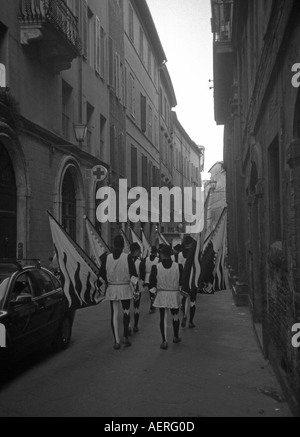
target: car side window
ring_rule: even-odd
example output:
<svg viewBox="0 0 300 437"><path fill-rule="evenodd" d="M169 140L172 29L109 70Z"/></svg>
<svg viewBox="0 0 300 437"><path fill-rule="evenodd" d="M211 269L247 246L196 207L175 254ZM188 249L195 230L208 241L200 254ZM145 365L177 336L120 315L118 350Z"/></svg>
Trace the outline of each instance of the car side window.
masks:
<svg viewBox="0 0 300 437"><path fill-rule="evenodd" d="M50 276L45 272L42 270L34 270L30 272L30 273L33 279L35 287L35 290L36 296L42 296L55 290L55 288Z"/></svg>
<svg viewBox="0 0 300 437"><path fill-rule="evenodd" d="M51 276L51 279L54 285L55 290L62 288L62 286L58 279L54 276Z"/></svg>
<svg viewBox="0 0 300 437"><path fill-rule="evenodd" d="M26 273L22 273L16 278L12 291L11 299L12 301L16 301L18 297L27 296L27 295L33 297L33 290L31 281L29 275Z"/></svg>

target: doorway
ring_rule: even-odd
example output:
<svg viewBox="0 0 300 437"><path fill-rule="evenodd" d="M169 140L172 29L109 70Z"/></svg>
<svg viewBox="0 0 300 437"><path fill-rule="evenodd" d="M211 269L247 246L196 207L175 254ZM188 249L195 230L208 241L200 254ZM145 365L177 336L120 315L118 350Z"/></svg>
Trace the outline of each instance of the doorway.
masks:
<svg viewBox="0 0 300 437"><path fill-rule="evenodd" d="M8 153L4 146L0 141L0 258L16 258L17 232L17 191L15 174L12 162Z"/></svg>

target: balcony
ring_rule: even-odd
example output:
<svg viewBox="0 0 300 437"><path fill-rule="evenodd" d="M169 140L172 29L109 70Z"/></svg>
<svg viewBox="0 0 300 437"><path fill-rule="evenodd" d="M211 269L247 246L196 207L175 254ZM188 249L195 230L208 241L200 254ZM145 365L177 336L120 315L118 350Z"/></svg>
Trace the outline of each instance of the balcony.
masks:
<svg viewBox="0 0 300 437"><path fill-rule="evenodd" d="M64 0L19 0L19 17L21 36L21 44L28 49L36 49L39 59L56 74L71 67L71 62L80 55L81 45L78 28L78 20L66 4Z"/></svg>

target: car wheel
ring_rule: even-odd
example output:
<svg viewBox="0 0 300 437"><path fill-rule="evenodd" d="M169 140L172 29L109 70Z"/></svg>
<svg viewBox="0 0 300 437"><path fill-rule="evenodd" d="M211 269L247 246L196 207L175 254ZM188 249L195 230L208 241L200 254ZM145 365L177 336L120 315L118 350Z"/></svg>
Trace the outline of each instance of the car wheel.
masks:
<svg viewBox="0 0 300 437"><path fill-rule="evenodd" d="M72 333L72 323L69 317L65 316L63 320L57 337L54 343L54 348L57 350L66 350L69 346L71 341Z"/></svg>

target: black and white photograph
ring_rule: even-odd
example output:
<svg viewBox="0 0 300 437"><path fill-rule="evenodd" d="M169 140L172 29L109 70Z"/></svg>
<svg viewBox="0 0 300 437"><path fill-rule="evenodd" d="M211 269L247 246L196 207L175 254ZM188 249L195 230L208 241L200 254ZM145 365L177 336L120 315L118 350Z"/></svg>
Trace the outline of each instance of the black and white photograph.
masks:
<svg viewBox="0 0 300 437"><path fill-rule="evenodd" d="M23 417L94 417L100 419L98 432L120 432L133 435L150 432L203 432L202 418L300 418L300 2L289 0L0 0L0 418Z"/></svg>

